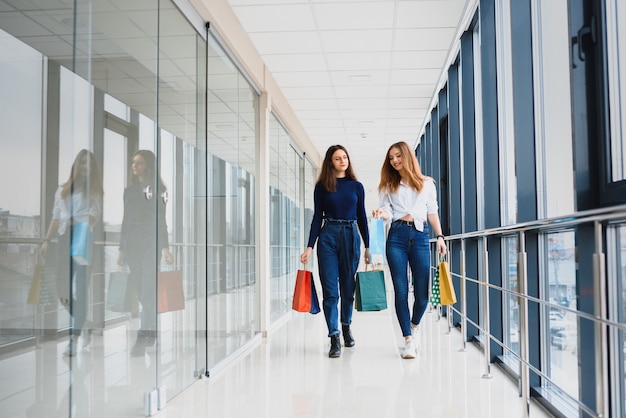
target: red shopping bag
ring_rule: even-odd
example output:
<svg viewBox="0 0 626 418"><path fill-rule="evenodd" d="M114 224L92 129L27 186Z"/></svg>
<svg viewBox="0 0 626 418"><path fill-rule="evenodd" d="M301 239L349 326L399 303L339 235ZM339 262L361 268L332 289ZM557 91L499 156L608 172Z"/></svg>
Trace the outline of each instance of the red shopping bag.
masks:
<svg viewBox="0 0 626 418"><path fill-rule="evenodd" d="M292 304L292 309L299 312L305 312L313 314L316 314L320 312L319 302L312 274L312 272L307 270L298 270L296 280Z"/></svg>
<svg viewBox="0 0 626 418"><path fill-rule="evenodd" d="M185 310L185 302L183 285L182 274L181 270L175 270L173 271L162 271L158 273L158 304L157 309L158 313L162 313L181 310Z"/></svg>

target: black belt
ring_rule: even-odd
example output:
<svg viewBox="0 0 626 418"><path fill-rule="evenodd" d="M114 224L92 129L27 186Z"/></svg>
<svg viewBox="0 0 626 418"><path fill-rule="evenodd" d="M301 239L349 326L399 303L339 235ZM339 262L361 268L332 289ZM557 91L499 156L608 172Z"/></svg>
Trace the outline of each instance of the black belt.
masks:
<svg viewBox="0 0 626 418"><path fill-rule="evenodd" d="M399 219L392 222L392 223L397 224L402 224L412 227L416 226L414 221L408 221Z"/></svg>
<svg viewBox="0 0 626 418"><path fill-rule="evenodd" d="M325 222L332 225L346 225L355 224L356 222L356 220L345 220L341 219L325 218Z"/></svg>

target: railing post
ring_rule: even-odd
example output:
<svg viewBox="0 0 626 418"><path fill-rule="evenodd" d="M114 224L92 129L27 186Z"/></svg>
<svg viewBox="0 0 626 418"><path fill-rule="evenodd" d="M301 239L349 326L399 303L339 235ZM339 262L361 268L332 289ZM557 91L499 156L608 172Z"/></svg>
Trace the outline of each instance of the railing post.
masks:
<svg viewBox="0 0 626 418"><path fill-rule="evenodd" d="M483 298L484 302L483 313L484 337L485 337L484 346L485 372L482 377L488 379L493 377L490 371L490 351L491 335L490 331L489 288L489 271L488 260L487 237L483 235L482 239L483 245L483 288Z"/></svg>
<svg viewBox="0 0 626 418"><path fill-rule="evenodd" d="M463 346L461 351L465 351L467 342L467 321L466 292L466 258L465 243L465 239L461 239L461 249L460 254L461 258L460 262L461 276L461 283L460 281L461 289L461 329Z"/></svg>
<svg viewBox="0 0 626 418"><path fill-rule="evenodd" d="M608 378L607 345L607 325L603 322L595 321L595 340L594 344L595 356L596 402L596 411L598 417L605 417L608 410L608 401L607 396ZM606 321L607 318L607 309L605 271L605 255L603 251L603 234L601 222L594 222L595 236L595 254L593 255L594 273L594 313L596 317Z"/></svg>
<svg viewBox="0 0 626 418"><path fill-rule="evenodd" d="M452 305L446 305L446 317L448 330L447 333L450 334L452 329L452 318L453 312ZM447 255L448 257L448 262L449 266L452 266L451 252L449 247L448 249Z"/></svg>
<svg viewBox="0 0 626 418"><path fill-rule="evenodd" d="M519 308L519 329L520 359L520 374L521 396L524 402L523 417L526 418L529 416L530 401L530 389L528 359L528 334L527 330L528 324L528 298L522 297L518 300ZM519 247L517 273L519 293L523 295L527 295L527 255L525 247L525 236L522 230L519 237Z"/></svg>

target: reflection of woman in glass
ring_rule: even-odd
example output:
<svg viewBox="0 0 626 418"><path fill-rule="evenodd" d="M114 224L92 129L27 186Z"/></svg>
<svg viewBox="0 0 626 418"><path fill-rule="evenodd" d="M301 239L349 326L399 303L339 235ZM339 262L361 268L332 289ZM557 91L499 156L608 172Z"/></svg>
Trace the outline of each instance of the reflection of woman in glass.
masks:
<svg viewBox="0 0 626 418"><path fill-rule="evenodd" d="M158 250L166 263L173 264L174 258L169 249L167 227L165 219L165 201L161 195L167 190L156 169L156 159L154 153L148 150L139 150L133 156L131 168L132 172L130 184L124 191L124 211L118 260L120 266L127 264L130 270L132 284L141 304L141 325L136 342L130 354L138 356L143 355L146 347L154 345L156 338L156 324L157 320L156 297L157 264L160 260L156 256Z"/></svg>
<svg viewBox="0 0 626 418"><path fill-rule="evenodd" d="M41 248L42 257L46 256L49 241L58 233L57 259L57 281L60 295L63 299L63 293L68 295L67 304L73 319L70 342L63 355L72 356L77 352L79 339L86 321L87 313L87 298L90 279L90 267L91 261L88 255L92 252L93 240L89 239L84 240L85 246L77 249L71 257L71 247L77 246L81 239L79 231L86 233L83 237L87 237L95 224L99 221L102 209L103 186L101 173L94 155L89 151L83 148L77 155L73 163L69 179L56 190L52 219ZM90 342L90 335L88 331L85 336L84 346ZM84 256L80 256L77 252L85 252Z"/></svg>

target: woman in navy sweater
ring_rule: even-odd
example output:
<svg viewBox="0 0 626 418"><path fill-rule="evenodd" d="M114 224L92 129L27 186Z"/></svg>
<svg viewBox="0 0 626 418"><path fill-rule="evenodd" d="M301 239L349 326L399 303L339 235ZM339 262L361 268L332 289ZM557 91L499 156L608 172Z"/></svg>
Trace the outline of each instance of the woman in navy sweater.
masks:
<svg viewBox="0 0 626 418"><path fill-rule="evenodd" d="M157 170L156 156L149 150L139 150L133 155L131 167L132 172L131 183L124 191L124 209L118 258L118 266L128 265L132 284L141 304L140 327L136 341L131 351L132 356L141 356L145 354L145 348L155 345L157 332L157 313L156 298L157 268L161 258L168 264L174 263L174 257L169 249L168 232L165 217L166 204L160 195L167 190ZM155 260L156 253L162 256Z"/></svg>
<svg viewBox="0 0 626 418"><path fill-rule="evenodd" d="M351 166L347 151L342 145L333 145L327 150L319 177L314 190L314 211L307 248L301 255L301 262L307 264L316 241L318 240L317 251L320 277L323 293L323 307L331 343L329 357L339 357L341 353L340 332L337 318L341 321L345 347L351 347L356 344L350 330L355 290L355 276L360 256L360 244L359 231L365 246L365 263L370 264L369 245L369 234L364 201L364 187L356 178ZM338 301L341 301L341 312L339 316Z"/></svg>

